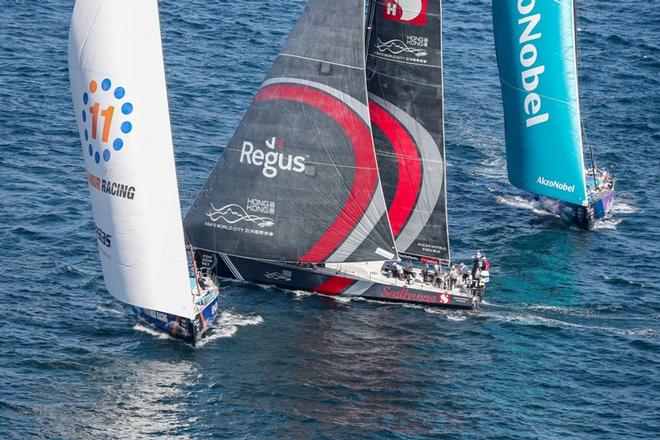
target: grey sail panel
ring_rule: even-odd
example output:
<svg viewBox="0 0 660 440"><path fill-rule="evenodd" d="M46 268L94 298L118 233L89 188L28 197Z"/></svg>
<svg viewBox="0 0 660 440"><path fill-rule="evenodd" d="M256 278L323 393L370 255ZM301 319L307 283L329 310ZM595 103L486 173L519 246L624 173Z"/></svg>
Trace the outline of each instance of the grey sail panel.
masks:
<svg viewBox="0 0 660 440"><path fill-rule="evenodd" d="M448 260L450 256L447 223L445 150L444 146L442 47L441 0L427 0L408 2L396 2L392 0L375 0L370 9L372 27L368 41L367 79L370 102L370 111L378 164L390 221L398 251L402 253Z"/></svg>
<svg viewBox="0 0 660 440"><path fill-rule="evenodd" d="M185 220L185 228L189 239L195 247L246 257L275 261L330 262L382 260L396 253L390 229L376 163L368 111L365 78L364 26L363 19L364 2L360 0L310 0L287 42Z"/></svg>

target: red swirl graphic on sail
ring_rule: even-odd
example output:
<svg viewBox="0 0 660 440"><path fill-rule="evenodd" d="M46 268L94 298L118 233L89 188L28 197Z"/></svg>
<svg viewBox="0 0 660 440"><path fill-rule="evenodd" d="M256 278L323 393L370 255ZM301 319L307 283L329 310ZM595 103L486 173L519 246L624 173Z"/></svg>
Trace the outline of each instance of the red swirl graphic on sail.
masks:
<svg viewBox="0 0 660 440"><path fill-rule="evenodd" d="M378 184L378 176L373 147L372 137L369 128L350 107L330 95L311 88L294 85L274 85L263 88L255 97L255 102L271 100L286 100L302 103L317 109L332 118L343 130L348 137L354 150L355 170L355 175L348 199L342 210L320 239L298 261L303 262L315 262L324 261L349 235L367 209Z"/></svg>
<svg viewBox="0 0 660 440"><path fill-rule="evenodd" d="M394 237L397 237L405 225L413 211L418 197L422 181L422 166L417 147L407 130L389 113L370 99L369 105L371 120L385 135L395 151L398 168L398 177L395 195L389 208L388 213Z"/></svg>

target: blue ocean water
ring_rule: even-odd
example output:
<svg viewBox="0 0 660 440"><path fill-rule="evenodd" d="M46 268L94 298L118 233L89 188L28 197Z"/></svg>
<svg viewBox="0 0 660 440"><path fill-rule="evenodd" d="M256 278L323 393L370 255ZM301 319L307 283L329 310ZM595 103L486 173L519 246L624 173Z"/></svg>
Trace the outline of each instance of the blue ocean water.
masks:
<svg viewBox="0 0 660 440"><path fill-rule="evenodd" d="M611 216L590 234L566 227L555 217L534 211L528 197L506 182L502 114L488 0L445 0L446 125L451 239L455 258L468 258L477 247L487 254L494 267L486 304L480 311L461 313L360 301L347 302L247 284L225 283L220 326L201 348L193 349L136 323L131 312L110 297L103 285L68 82L66 50L71 1L1 1L0 6L0 417L0 438L274 438L643 439L660 438L660 273L656 249L660 239L660 8L653 2L600 0L580 2L580 71L582 106L587 136L602 166L610 167L617 179L617 200ZM160 4L176 155L183 206L186 210L228 140L304 4L303 0L166 1Z"/></svg>

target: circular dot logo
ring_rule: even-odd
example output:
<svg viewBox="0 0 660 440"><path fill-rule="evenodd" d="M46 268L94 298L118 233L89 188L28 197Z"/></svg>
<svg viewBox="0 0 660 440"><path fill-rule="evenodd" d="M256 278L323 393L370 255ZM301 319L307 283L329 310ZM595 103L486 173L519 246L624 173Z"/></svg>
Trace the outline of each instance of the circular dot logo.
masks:
<svg viewBox="0 0 660 440"><path fill-rule="evenodd" d="M135 128L130 118L135 108L130 100L128 91L122 85L114 84L112 78L103 78L98 81L92 79L87 88L82 94L83 109L80 115L84 129L83 133L85 141L88 145L88 155L97 164L111 161L114 155L126 148L128 138Z"/></svg>

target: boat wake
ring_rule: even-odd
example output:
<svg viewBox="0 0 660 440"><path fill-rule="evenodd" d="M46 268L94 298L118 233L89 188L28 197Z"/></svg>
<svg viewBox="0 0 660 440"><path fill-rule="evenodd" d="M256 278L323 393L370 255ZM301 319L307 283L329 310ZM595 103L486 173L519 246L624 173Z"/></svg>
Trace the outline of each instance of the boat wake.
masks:
<svg viewBox="0 0 660 440"><path fill-rule="evenodd" d="M240 327L262 324L264 321L262 317L258 315L254 316L246 316L228 311L223 311L214 323L213 327L209 333L196 346L200 347L219 339L229 338L235 335Z"/></svg>
<svg viewBox="0 0 660 440"><path fill-rule="evenodd" d="M568 318L572 316L579 319L602 320L608 321L612 320L620 322L625 321L641 321L636 317L618 317L598 316L598 312L587 310L576 311L575 309L549 306L532 306L525 309L517 309L484 311L479 315L496 321L525 326L538 326L561 329L572 329L602 333L619 336L636 337L651 339L660 339L660 333L654 328L624 328L586 323L571 322L567 320L549 316L546 314L561 314Z"/></svg>
<svg viewBox="0 0 660 440"><path fill-rule="evenodd" d="M616 230L618 225L622 223L622 219L617 218L608 216L608 217L596 222L593 229L597 231L600 230Z"/></svg>
<svg viewBox="0 0 660 440"><path fill-rule="evenodd" d="M614 205L612 207L610 212L614 214L631 214L642 213L643 211L635 206L626 202L615 199Z"/></svg>
<svg viewBox="0 0 660 440"><path fill-rule="evenodd" d="M229 338L235 335L239 327L254 325L258 325L264 322L263 318L259 315L253 316L245 316L227 311L223 311L216 319L210 331L201 341L197 343L197 347L201 347L217 339ZM134 330L147 334L161 340L171 339L179 341L179 340L164 332L156 329L142 322L137 322L133 327Z"/></svg>
<svg viewBox="0 0 660 440"><path fill-rule="evenodd" d="M558 213L551 212L546 208L543 207L543 204L537 201L519 196L498 196L496 199L498 203L509 206L521 209L526 209L532 211L537 214L551 216L558 216Z"/></svg>
<svg viewBox="0 0 660 440"><path fill-rule="evenodd" d="M176 339L162 331L157 330L153 328L146 324L138 322L138 323L134 324L133 329L134 330L142 332L161 340L168 339L176 340Z"/></svg>
<svg viewBox="0 0 660 440"><path fill-rule="evenodd" d="M125 310L121 309L114 308L107 306L97 306L96 308L96 312L103 313L111 314L117 316L123 315Z"/></svg>

